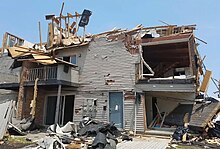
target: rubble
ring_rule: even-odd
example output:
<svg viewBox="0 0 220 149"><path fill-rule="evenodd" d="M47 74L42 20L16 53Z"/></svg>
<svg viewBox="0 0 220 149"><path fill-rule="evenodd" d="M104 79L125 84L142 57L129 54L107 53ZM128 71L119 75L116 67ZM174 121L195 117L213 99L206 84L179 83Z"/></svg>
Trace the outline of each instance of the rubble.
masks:
<svg viewBox="0 0 220 149"><path fill-rule="evenodd" d="M68 122L65 126L61 127L57 124L54 124L48 127L47 130L46 136L37 140L35 140L36 144L37 145L32 145L30 146L36 148L41 149L74 149L89 148L93 149L97 148L110 149L116 149L116 145L120 140L125 141L132 141L133 139L127 135L121 133L113 124L102 122L88 118L83 118L85 119L80 122L80 125L78 131L75 124L71 122ZM26 138L30 141L31 139Z"/></svg>
<svg viewBox="0 0 220 149"><path fill-rule="evenodd" d="M220 136L220 131L219 110L219 102L215 100L212 98L207 98L201 102L194 105L192 114L191 119L189 123L185 128L183 127L178 127L172 136L173 140L172 139L171 144L177 144L182 146L189 145L203 146L207 146L207 148L219 148L220 146L219 140Z"/></svg>

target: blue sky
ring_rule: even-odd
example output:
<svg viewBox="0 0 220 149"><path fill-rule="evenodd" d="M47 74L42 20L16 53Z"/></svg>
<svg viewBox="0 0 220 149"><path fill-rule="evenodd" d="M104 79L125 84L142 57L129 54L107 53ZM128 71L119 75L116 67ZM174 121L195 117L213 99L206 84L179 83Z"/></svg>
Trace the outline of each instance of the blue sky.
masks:
<svg viewBox="0 0 220 149"><path fill-rule="evenodd" d="M88 0L24 0L16 1L18 0L1 0L0 9L0 44L2 44L3 33L7 31L34 43L35 42L39 42L38 27L38 21L41 22L43 36L43 40L46 41L47 25L48 22L44 19L46 14L52 14L59 15L62 3L65 2L63 14L68 12L73 13L76 11L80 13L85 9L89 9L93 12L87 29L87 33L97 33L109 30L115 27L120 28L132 28L139 24L147 26L165 25L158 20L160 20L172 24L183 25L196 24L197 28L195 35L208 43L207 45L200 42L199 51L202 57L206 55L205 63L207 68L213 71L213 77L220 80L219 53L220 55L218 44L220 41L220 32L218 28L220 25L220 17L217 15L220 14L220 0L153 0ZM217 90L211 82L209 89L209 96L213 92Z"/></svg>

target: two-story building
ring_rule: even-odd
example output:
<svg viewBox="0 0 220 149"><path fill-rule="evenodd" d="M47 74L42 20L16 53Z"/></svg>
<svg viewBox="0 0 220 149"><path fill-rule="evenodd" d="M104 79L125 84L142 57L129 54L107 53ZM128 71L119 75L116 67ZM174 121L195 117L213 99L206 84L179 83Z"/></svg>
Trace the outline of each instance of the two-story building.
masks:
<svg viewBox="0 0 220 149"><path fill-rule="evenodd" d="M65 29L59 30L54 22L58 18L54 17L49 25L48 41L47 45L43 44L46 49L36 49L41 44L25 44L25 40L10 34L5 35L4 42L9 55L14 59L13 67L21 67L20 82L5 82L0 84L0 88L16 91L18 93L17 106L17 118L24 118L30 117L31 110L35 110L35 122L39 124L48 125L56 123L63 125L69 121L77 123L85 116L104 121L114 122L117 127L122 129L143 132L148 128L155 119L158 114L162 117L159 121L166 121L166 116L181 104L188 105L192 105L199 92L199 77L201 73L200 58L197 50L194 33L195 26L168 26L146 27L138 26L131 30L126 30L118 29L94 35L85 35L82 37L77 36L75 32ZM14 44L9 44L13 38Z"/></svg>

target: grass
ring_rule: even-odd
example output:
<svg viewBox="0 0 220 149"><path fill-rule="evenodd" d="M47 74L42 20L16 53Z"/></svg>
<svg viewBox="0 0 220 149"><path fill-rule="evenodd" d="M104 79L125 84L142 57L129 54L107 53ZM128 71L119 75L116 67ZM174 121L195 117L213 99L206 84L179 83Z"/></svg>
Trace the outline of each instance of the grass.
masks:
<svg viewBox="0 0 220 149"><path fill-rule="evenodd" d="M11 137L8 137L7 141L10 143L15 144L13 143L27 144L28 145L33 143L34 142L29 141L24 137L15 137L9 136Z"/></svg>
<svg viewBox="0 0 220 149"><path fill-rule="evenodd" d="M2 144L0 148L6 149L19 148L27 146L33 144L33 142L29 141L24 137L19 137L21 136L17 137L13 136L9 136L3 140L5 140L5 143L3 145Z"/></svg>

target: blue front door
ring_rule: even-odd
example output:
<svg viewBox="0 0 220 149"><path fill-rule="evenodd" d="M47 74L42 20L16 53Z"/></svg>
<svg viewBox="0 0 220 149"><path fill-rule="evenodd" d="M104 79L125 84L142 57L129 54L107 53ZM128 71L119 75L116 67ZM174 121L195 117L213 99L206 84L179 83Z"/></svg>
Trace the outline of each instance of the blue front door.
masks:
<svg viewBox="0 0 220 149"><path fill-rule="evenodd" d="M119 128L123 128L123 93L121 92L110 92L109 95L109 121L115 123L115 126Z"/></svg>

